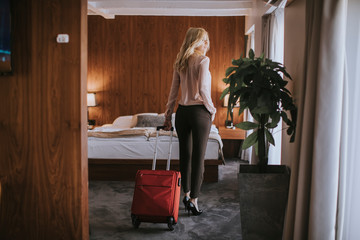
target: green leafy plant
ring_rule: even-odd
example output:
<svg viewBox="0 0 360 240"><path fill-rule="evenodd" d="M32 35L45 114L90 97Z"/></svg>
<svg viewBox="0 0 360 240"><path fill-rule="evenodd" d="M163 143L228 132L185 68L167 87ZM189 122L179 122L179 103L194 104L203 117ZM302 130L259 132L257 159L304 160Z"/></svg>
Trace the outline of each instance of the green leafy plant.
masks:
<svg viewBox="0 0 360 240"><path fill-rule="evenodd" d="M265 59L263 53L260 57L256 58L252 49L249 50L249 58L240 58L232 61L232 66L227 69L223 80L228 86L223 92L220 99L224 99L225 95L229 94L228 107L228 113L233 121L232 111L237 101L240 101L240 105L239 116L245 109L249 110L255 121L251 122L247 121L241 122L234 126L246 130L254 130L244 141L242 145L243 149L254 146L259 159L260 170L268 164L268 148L269 144L276 145L271 131L277 126L281 119L287 124L287 134L291 136L290 142L294 142L295 136L297 110L290 92L286 87L288 81L284 80L283 75L291 80L290 75L286 72L285 67L281 64L266 58Z"/></svg>

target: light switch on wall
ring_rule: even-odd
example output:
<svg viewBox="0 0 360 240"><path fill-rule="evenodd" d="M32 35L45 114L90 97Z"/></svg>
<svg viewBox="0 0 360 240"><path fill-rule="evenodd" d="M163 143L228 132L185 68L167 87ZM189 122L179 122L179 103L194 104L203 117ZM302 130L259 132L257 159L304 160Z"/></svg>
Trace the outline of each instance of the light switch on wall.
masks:
<svg viewBox="0 0 360 240"><path fill-rule="evenodd" d="M58 43L68 43L69 41L69 35L67 34L58 34L56 39Z"/></svg>

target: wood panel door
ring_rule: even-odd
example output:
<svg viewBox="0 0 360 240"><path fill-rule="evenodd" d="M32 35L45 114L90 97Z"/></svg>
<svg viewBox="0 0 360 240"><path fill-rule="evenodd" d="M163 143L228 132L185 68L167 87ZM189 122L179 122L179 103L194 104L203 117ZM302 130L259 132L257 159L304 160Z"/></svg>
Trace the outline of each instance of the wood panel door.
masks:
<svg viewBox="0 0 360 240"><path fill-rule="evenodd" d="M0 211L0 239L22 240L55 239L89 239L88 217L88 198L86 112L87 48L87 0L56 0L52 1L42 0L33 1L15 0L10 3L12 7L12 58L13 74L8 76L0 76L0 177L2 187ZM67 33L70 39L69 43L56 43L56 36L62 33Z"/></svg>

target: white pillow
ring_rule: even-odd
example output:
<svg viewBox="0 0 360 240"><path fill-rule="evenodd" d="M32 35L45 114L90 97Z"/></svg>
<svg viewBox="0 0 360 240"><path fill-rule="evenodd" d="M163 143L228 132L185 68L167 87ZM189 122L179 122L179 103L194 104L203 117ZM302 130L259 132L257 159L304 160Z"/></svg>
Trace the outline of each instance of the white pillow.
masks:
<svg viewBox="0 0 360 240"><path fill-rule="evenodd" d="M113 126L117 128L133 128L136 124L136 119L133 115L130 115L126 116L121 116L115 119L113 123Z"/></svg>
<svg viewBox="0 0 360 240"><path fill-rule="evenodd" d="M100 127L106 128L110 128L113 127L113 124L105 124Z"/></svg>
<svg viewBox="0 0 360 240"><path fill-rule="evenodd" d="M143 115L156 116L160 114L156 113L139 113L134 115L135 116Z"/></svg>

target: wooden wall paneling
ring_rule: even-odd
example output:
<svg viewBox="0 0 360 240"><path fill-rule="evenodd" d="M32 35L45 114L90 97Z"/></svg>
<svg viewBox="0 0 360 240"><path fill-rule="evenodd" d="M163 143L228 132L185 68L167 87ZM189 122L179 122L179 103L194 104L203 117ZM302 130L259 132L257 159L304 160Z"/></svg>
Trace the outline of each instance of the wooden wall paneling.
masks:
<svg viewBox="0 0 360 240"><path fill-rule="evenodd" d="M210 69L212 76L212 98L218 112L214 123L218 126L223 125L226 118L226 109L222 107L222 103L219 99L225 85L222 81L224 77L226 68L231 65L231 59L239 57L244 48L244 17L179 17L157 16L118 16L113 20L100 20L96 17L89 15L89 22L94 25L109 24L115 24L120 27L121 31L108 31L103 34L107 38L113 38L117 45L122 45L116 57L107 50L103 51L105 59L113 58L113 61L103 60L107 64L113 64L113 66L100 66L93 62L99 52L92 51L93 47L89 46L89 81L93 78L94 68L101 72L105 69L114 69L114 83L109 87L105 76L103 87L95 90L103 93L109 98L108 105L100 105L102 116L97 116L99 124L111 123L114 119L120 115L134 114L144 112L164 112L171 84L174 62L187 30L190 26L197 27L203 27L209 32L211 45L211 49L208 54L210 58ZM89 27L89 45L97 41L91 39L100 37L95 27ZM114 108L111 102L117 101L121 94L121 101ZM124 35L129 36L124 39Z"/></svg>
<svg viewBox="0 0 360 240"><path fill-rule="evenodd" d="M211 66L210 69L212 76L212 98L215 105L217 109L217 111L214 122L218 126L223 125L221 119L224 119L223 115L223 111L221 103L219 99L220 98L219 91L221 91L221 88L219 88L219 82L221 87L222 77L224 71L221 63L224 61L224 57L229 57L229 52L225 51L222 49L224 45L227 45L223 38L228 37L224 31L229 27L234 26L226 21L224 25L220 17L215 17L217 18L213 18L213 24L211 25L209 34L213 40L210 39L210 48L209 55L211 62L210 61ZM227 20L231 22L231 19Z"/></svg>
<svg viewBox="0 0 360 240"><path fill-rule="evenodd" d="M151 104L151 99L152 97L151 92L151 88L158 90L157 86L153 84L158 81L157 76L155 69L151 69L152 64L151 62L156 59L155 49L151 49L151 45L155 36L154 31L154 20L152 16L149 22L148 17L139 16L138 20L137 22L138 26L142 26L141 32L147 32L143 36L139 37L142 41L141 45L142 47L141 52L136 50L136 57L137 58L133 59L135 64L137 65L136 60L139 59L144 58L142 62L143 68L143 76L137 76L135 81L138 82L142 77L143 92L137 95L142 99L141 105L137 105L135 109L138 112L142 110L146 112L155 112L154 108ZM133 91L136 91L136 85ZM135 35L134 38L138 38ZM156 68L158 69L158 65Z"/></svg>
<svg viewBox="0 0 360 240"><path fill-rule="evenodd" d="M148 85L148 91L149 99L148 97L149 111L154 112L160 113L162 109L161 98L161 86L162 64L161 57L162 53L163 38L158 36L161 36L164 29L163 24L164 22L159 17L154 17L154 20L150 22L149 30L152 34L147 35L146 41L148 42L149 56L147 68L147 76L149 76L147 81Z"/></svg>
<svg viewBox="0 0 360 240"><path fill-rule="evenodd" d="M88 54L88 65L92 67L88 67L87 90L89 92L96 92L97 107L88 107L89 115L89 119L97 119L97 124L104 121L103 116L103 112L105 112L104 101L104 96L109 93L104 93L104 63L105 55L104 53L106 46L104 43L105 35L105 24L106 22L103 17L99 16L93 16L90 18L88 18L88 34L92 34L88 38L88 52L91 52L93 54Z"/></svg>
<svg viewBox="0 0 360 240"><path fill-rule="evenodd" d="M225 72L226 68L224 63L229 60L228 53L229 43L226 41L231 39L228 35L228 31L227 29L231 28L232 24L222 24L220 17L216 25L217 31L221 31L223 34L217 34L216 37L215 43L221 43L221 45L218 44L218 50L221 54L216 58L216 69L219 69L214 77L217 80L213 86L213 89L215 89L214 95L216 103L217 108L216 125L219 126L223 126L226 118L226 109L223 108L223 102L220 98L222 92L225 88L225 85L222 80L225 76ZM230 46L231 46L236 48L235 43L234 45L231 41ZM236 52L232 49L231 50L232 52Z"/></svg>
<svg viewBox="0 0 360 240"><path fill-rule="evenodd" d="M231 60L238 58L243 50L243 46L242 41L243 37L238 36L244 36L242 29L244 29L244 24L241 20L241 18L235 17L227 18L229 17L217 17L217 23L216 21L217 28L215 33L222 33L220 34L215 34L216 38L211 47L212 47L211 55L214 60L214 68L210 69L212 70L213 83L212 88L213 89L212 94L213 100L217 107L217 115L215 120L216 126L223 126L227 116L227 109L223 107L223 100L219 100L223 90L226 88L226 84L222 80L225 76L225 71L231 64ZM238 122L243 119L238 118Z"/></svg>
<svg viewBox="0 0 360 240"><path fill-rule="evenodd" d="M12 13L13 35L13 75L0 77L1 112L0 123L0 145L7 147L0 150L0 175L4 182L2 186L2 199L0 209L0 239L88 239L87 176L87 152L85 151L87 144L82 134L86 137L85 109L83 105L85 98L87 54L81 51L82 40L86 41L87 28L86 23L86 4L85 0L72 1L68 0L56 1L19 1L12 1ZM55 41L57 33L69 33L70 39L69 44L59 44Z"/></svg>
<svg viewBox="0 0 360 240"><path fill-rule="evenodd" d="M113 63L112 70L113 75L111 78L111 82L110 89L114 89L116 90L111 92L114 94L113 99L114 100L112 104L114 105L112 109L113 109L112 114L107 114L107 118L113 117L111 116L115 114L120 115L121 106L123 103L122 99L123 99L121 86L121 82L119 78L120 77L119 72L119 67L123 61L124 60L118 57L119 55L120 43L119 39L113 38L112 37L112 41L114 44L114 50L112 54L111 61L109 64ZM121 26L115 22L112 22L113 35L120 36L120 28ZM122 42L122 37L121 40Z"/></svg>
<svg viewBox="0 0 360 240"><path fill-rule="evenodd" d="M149 73L147 72L149 63L149 50L148 45L149 35L152 35L151 29L150 22L147 17L139 16L134 20L134 25L136 30L133 33L133 38L135 43L134 55L132 59L134 73L132 75L133 79L132 84L132 100L136 99L137 101L133 102L133 112L137 113L142 112L150 112L149 107L148 100L149 96L148 92L149 84L149 79L154 76L149 76Z"/></svg>
<svg viewBox="0 0 360 240"><path fill-rule="evenodd" d="M216 98L218 114L217 119L217 126L223 126L227 116L227 109L222 106L223 102L220 98L222 91L226 88L226 84L222 80L225 76L225 70L231 65L231 61L234 56L237 52L238 46L234 44L236 36L236 31L234 27L236 25L233 18L228 20L223 18L218 17L218 25L221 30L222 34L218 34L218 42L222 44L217 47L219 53L220 52L224 54L219 54L217 58L218 62L218 71L216 77L217 81L214 87L216 90L215 94Z"/></svg>
<svg viewBox="0 0 360 240"><path fill-rule="evenodd" d="M129 16L124 17L118 21L118 15L116 18L116 24L119 30L119 37L117 53L117 57L119 60L119 64L116 66L118 78L116 80L118 84L119 91L119 96L117 96L119 103L119 108L114 110L114 114L111 118L115 118L125 113L128 114L131 112L131 95L129 94L131 91L131 78L133 69L131 68L132 64L131 57L133 53L133 49L132 44L133 36L132 29L133 31L132 23ZM125 57L119 57L123 55Z"/></svg>
<svg viewBox="0 0 360 240"><path fill-rule="evenodd" d="M27 111L30 96L27 90L29 87L29 81L24 81L16 74L7 76L0 76L0 95L1 99L0 116L1 121L0 142L1 149L0 156L0 175L2 179L2 196L0 208L0 239L7 239L20 231L24 224L18 219L21 217L23 210L22 198L23 196L16 190L21 188L26 178L24 170L30 150L29 135L22 134L30 127L29 115ZM19 73L29 74L30 68L30 54L23 54L22 60L13 56L19 56L23 53L30 53L31 45L24 41L13 44L12 67L14 73L21 72ZM29 10L31 3L24 1L19 3L24 7L16 7L17 13L23 18L12 18L12 22L13 26L20 26L26 22L32 21L27 10ZM12 31L13 37L19 39L26 39L31 34L31 27L16 31Z"/></svg>
<svg viewBox="0 0 360 240"><path fill-rule="evenodd" d="M245 38L243 37L242 38L236 39L233 40L238 43L238 47L236 54L235 52L234 59L238 59L241 56L245 57L246 56L245 49ZM235 19L237 27L238 26L243 26L241 27L235 28L235 35L239 36L245 36L245 31L244 22L241 22L241 20L237 18ZM236 108L234 111L234 120L234 124L238 123L243 121L243 114L240 114L239 116L239 108Z"/></svg>
<svg viewBox="0 0 360 240"><path fill-rule="evenodd" d="M132 109L134 113L147 112L158 112L160 109L160 94L159 94L161 74L161 48L162 40L160 32L163 30L162 25L162 21L160 21L155 17L146 17L138 16L140 17L133 18L134 24L136 30L132 32L135 45L134 55L132 59L133 64L132 85Z"/></svg>
<svg viewBox="0 0 360 240"><path fill-rule="evenodd" d="M102 119L111 119L113 114L117 111L119 104L119 88L117 83L118 81L118 77L116 74L116 70L119 64L119 58L116 51L117 47L117 39L112 36L117 36L119 37L117 29L117 25L115 21L105 21L104 27L105 29L105 38L103 43L105 46L104 52L105 56L103 61L104 63L104 75L103 73L104 88L110 90L111 88L111 91L104 92L103 100L103 104L104 108L111 111L102 111Z"/></svg>
<svg viewBox="0 0 360 240"><path fill-rule="evenodd" d="M162 40L162 50L160 58L162 63L161 66L161 74L160 91L161 99L160 112L165 112L166 106L168 99L172 81L173 73L173 66L176 59L177 54L179 51L185 35L187 28L187 23L185 18L180 19L178 18L173 18L163 17L158 20L163 21L163 30L159 35Z"/></svg>
<svg viewBox="0 0 360 240"><path fill-rule="evenodd" d="M132 43L134 47L132 55L130 58L132 65L131 67L133 71L130 77L131 85L131 108L133 113L147 112L148 110L146 103L146 90L145 83L146 85L146 80L149 76L145 75L147 60L148 56L148 52L146 51L144 39L146 34L151 34L146 31L146 22L147 24L146 18L136 17L129 20L133 22L133 39Z"/></svg>
<svg viewBox="0 0 360 240"><path fill-rule="evenodd" d="M81 191L81 199L80 203L75 204L75 208L81 209L81 222L79 225L79 229L77 229L77 238L84 240L88 240L90 231L89 226L89 218L88 189L88 181L89 177L88 172L88 155L87 116L86 111L87 113L87 75L88 67L87 69L88 61L88 23L87 14L88 8L86 0L80 0L80 13L81 14L77 15L80 23L80 34L78 43L80 51L80 123L81 135L80 139L81 143L80 161L81 163L80 170L81 171L74 175L76 176L80 174L81 177L80 181ZM75 160L75 163L79 158L76 156L73 158L70 157L70 161ZM76 8L71 10L76 12L73 13L76 17L77 12Z"/></svg>
<svg viewBox="0 0 360 240"><path fill-rule="evenodd" d="M175 35L175 31L171 32L170 30L175 28L172 28L173 24L171 21L164 21L162 17L158 20L163 22L163 27L164 31L159 30L162 37L162 42L161 49L159 57L160 57L160 66L161 70L160 79L160 112L164 112L165 106L167 102L168 97L169 93L165 90L170 89L172 77L172 71L166 71L166 69L172 69L172 61L168 58L172 57L172 50L176 45L174 42L175 39L172 37Z"/></svg>

